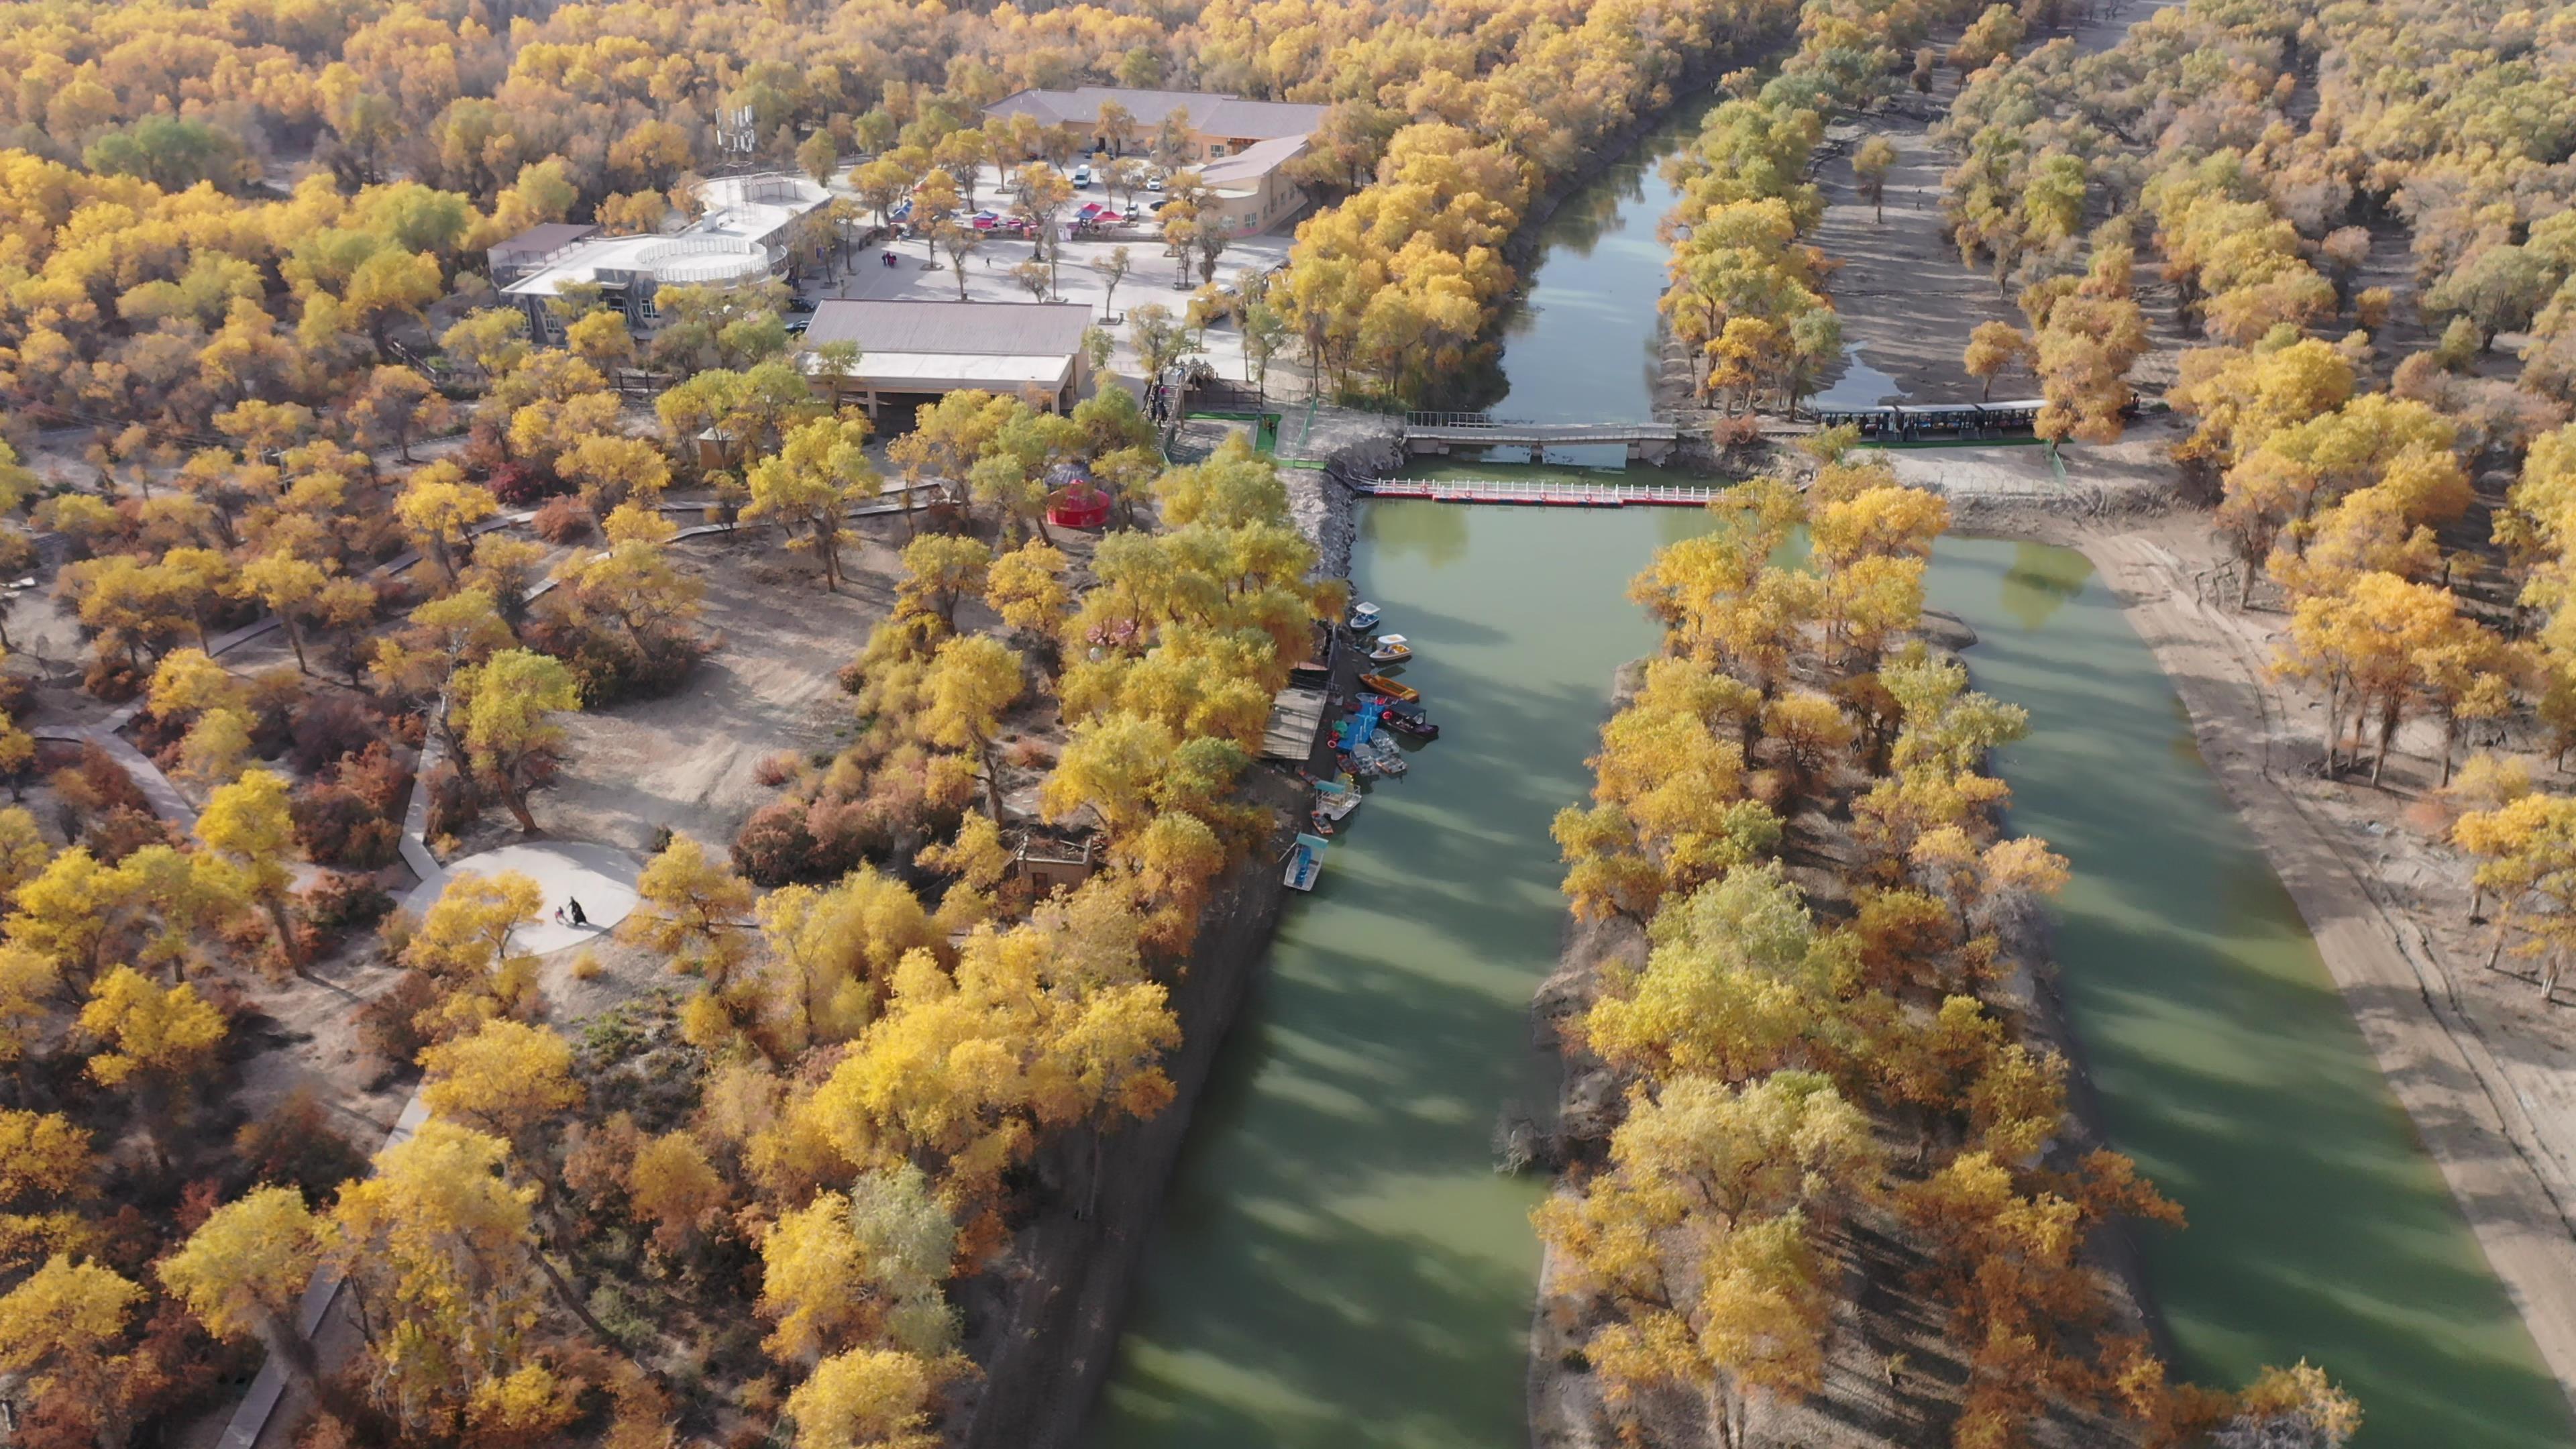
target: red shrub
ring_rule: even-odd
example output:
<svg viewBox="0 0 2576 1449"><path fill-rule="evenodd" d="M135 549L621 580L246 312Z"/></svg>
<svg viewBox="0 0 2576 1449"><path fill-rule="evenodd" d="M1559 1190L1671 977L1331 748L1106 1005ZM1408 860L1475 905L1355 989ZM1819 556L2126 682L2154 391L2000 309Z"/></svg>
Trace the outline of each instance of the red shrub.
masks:
<svg viewBox="0 0 2576 1449"><path fill-rule="evenodd" d="M566 485L559 479L526 463L511 462L494 469L487 481L487 487L504 507L523 508L566 490Z"/></svg>
<svg viewBox="0 0 2576 1449"><path fill-rule="evenodd" d="M84 675L83 688L94 697L108 703L121 703L133 699L143 691L146 675L119 656L94 660Z"/></svg>
<svg viewBox="0 0 2576 1449"><path fill-rule="evenodd" d="M291 758L301 773L314 774L375 742L387 732L383 715L359 696L333 691L309 696L293 709L290 726Z"/></svg>
<svg viewBox="0 0 2576 1449"><path fill-rule="evenodd" d="M389 818L395 818L407 807L413 775L411 767L396 758L391 748L379 739L357 754L341 759L334 773L334 782L356 794Z"/></svg>
<svg viewBox="0 0 2576 1449"><path fill-rule="evenodd" d="M806 828L807 803L785 795L760 808L743 824L731 848L735 866L753 881L764 886L784 885L809 868L815 843Z"/></svg>
<svg viewBox="0 0 2576 1449"><path fill-rule="evenodd" d="M373 871L390 864L398 857L399 825L367 799L345 785L323 782L300 792L290 800L289 807L297 838L309 857L318 864Z"/></svg>
<svg viewBox="0 0 2576 1449"><path fill-rule="evenodd" d="M549 544L564 545L581 539L590 533L590 520L586 508L575 498L562 497L553 499L537 510L531 525L538 536Z"/></svg>
<svg viewBox="0 0 2576 1449"><path fill-rule="evenodd" d="M180 843L178 834L165 822L149 811L120 805L111 809L93 821L81 840L102 863L114 864L146 846Z"/></svg>
<svg viewBox="0 0 2576 1449"><path fill-rule="evenodd" d="M472 824L479 814L483 802L474 783L451 764L442 764L428 779L429 804L425 833L431 837L457 834Z"/></svg>
<svg viewBox="0 0 2576 1449"><path fill-rule="evenodd" d="M301 909L307 918L329 930L345 931L370 927L390 913L394 906L393 898L369 876L345 872L326 872L300 894Z"/></svg>

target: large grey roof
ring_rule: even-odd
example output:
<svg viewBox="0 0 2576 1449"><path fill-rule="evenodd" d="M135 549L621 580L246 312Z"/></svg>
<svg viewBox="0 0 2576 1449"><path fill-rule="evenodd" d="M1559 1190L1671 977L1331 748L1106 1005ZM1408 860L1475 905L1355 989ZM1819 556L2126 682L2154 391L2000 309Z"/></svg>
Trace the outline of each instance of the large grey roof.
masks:
<svg viewBox="0 0 2576 1449"><path fill-rule="evenodd" d="M1327 108L1321 105L1250 100L1228 94L1086 86L1070 90L1024 90L985 109L987 115L1004 116L1027 114L1050 124L1090 125L1096 121L1103 102L1116 101L1132 115L1141 131L1157 127L1176 109L1187 110L1192 127L1205 135L1258 140L1310 135L1322 124Z"/></svg>
<svg viewBox="0 0 2576 1449"><path fill-rule="evenodd" d="M832 299L818 303L803 339L808 348L839 340L856 340L864 353L983 354L1013 356L1067 356L1080 350L1084 331L1094 323L1093 309L1086 303Z"/></svg>
<svg viewBox="0 0 2576 1449"><path fill-rule="evenodd" d="M561 247L589 236L600 229L592 223L553 222L539 224L492 246L488 254L498 257L543 257Z"/></svg>

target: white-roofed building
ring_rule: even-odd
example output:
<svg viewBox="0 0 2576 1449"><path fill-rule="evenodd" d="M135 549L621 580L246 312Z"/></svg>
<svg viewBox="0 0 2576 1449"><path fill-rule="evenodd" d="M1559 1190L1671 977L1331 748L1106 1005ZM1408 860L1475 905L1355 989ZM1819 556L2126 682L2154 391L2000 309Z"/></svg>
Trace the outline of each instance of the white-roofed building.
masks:
<svg viewBox="0 0 2576 1449"><path fill-rule="evenodd" d="M820 302L811 318L801 359L810 375L816 370L815 350L833 341L854 341L861 351L857 368L843 377L814 379L838 403L864 405L871 419L909 426L913 409L956 391L971 389L1032 398L1054 411L1068 410L1087 386L1089 371L1081 340L1095 319L1090 305L1079 303L837 299Z"/></svg>
<svg viewBox="0 0 2576 1449"><path fill-rule="evenodd" d="M572 284L598 284L607 304L621 309L636 332L650 332L658 320L654 294L665 285L725 285L778 274L786 265L790 227L829 200L829 193L807 177L771 173L709 180L700 186L701 215L678 232L615 236L591 232L546 252L536 266L524 266L500 288L529 318L534 337L559 341L563 328L546 303ZM492 260L498 281L503 260L498 248ZM524 245L512 257L528 255Z"/></svg>

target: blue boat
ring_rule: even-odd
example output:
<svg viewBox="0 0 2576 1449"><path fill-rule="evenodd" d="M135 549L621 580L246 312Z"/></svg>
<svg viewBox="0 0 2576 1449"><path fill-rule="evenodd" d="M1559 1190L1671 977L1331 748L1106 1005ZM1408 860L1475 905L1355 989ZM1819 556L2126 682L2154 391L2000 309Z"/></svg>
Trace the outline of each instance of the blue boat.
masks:
<svg viewBox="0 0 2576 1449"><path fill-rule="evenodd" d="M1283 880L1286 885L1300 891L1311 892L1320 873L1324 854L1330 843L1318 836L1301 832L1296 837L1287 859Z"/></svg>

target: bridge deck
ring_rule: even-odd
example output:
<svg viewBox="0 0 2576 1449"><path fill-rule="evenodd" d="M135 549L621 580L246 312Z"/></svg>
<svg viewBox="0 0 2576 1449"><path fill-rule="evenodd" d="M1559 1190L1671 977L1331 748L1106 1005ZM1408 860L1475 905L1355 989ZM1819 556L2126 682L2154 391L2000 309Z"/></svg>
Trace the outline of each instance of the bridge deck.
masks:
<svg viewBox="0 0 2576 1449"><path fill-rule="evenodd" d="M1669 442L1677 441L1680 432L1675 424L1641 423L1598 423L1526 424L1408 424L1404 431L1405 439L1438 442L1464 446L1485 445L1497 446L1599 443Z"/></svg>
<svg viewBox="0 0 2576 1449"><path fill-rule="evenodd" d="M1367 496L1449 502L1577 507L1667 506L1702 507L1723 489L1714 485L1539 480L1394 478L1357 480L1354 489Z"/></svg>

